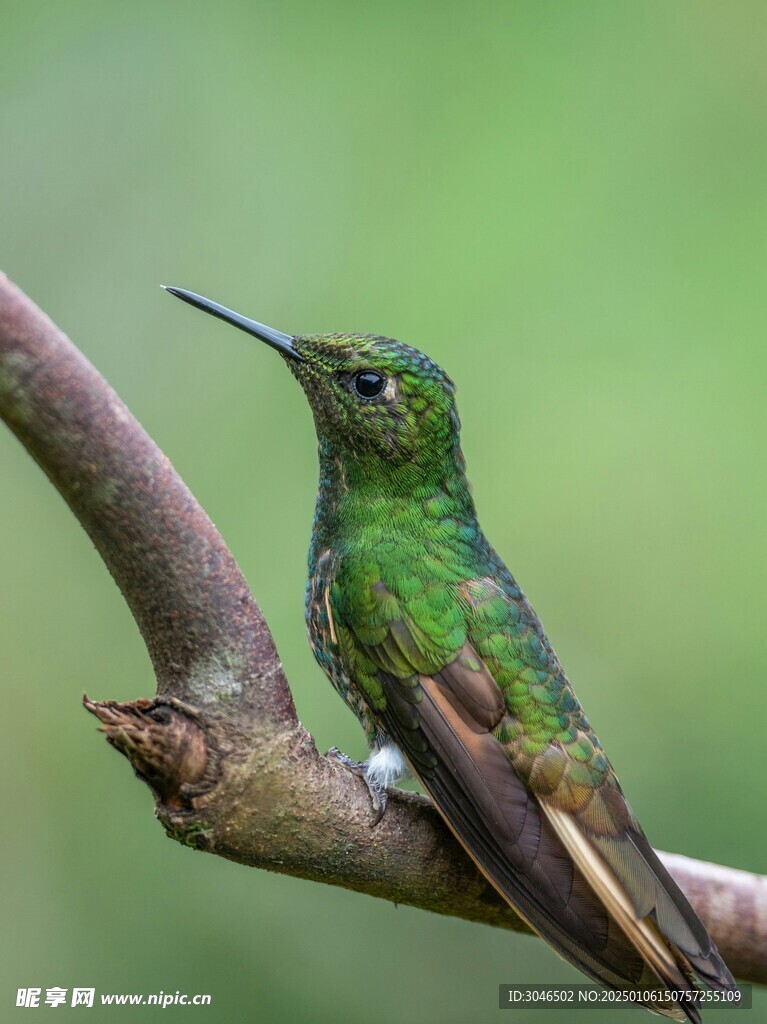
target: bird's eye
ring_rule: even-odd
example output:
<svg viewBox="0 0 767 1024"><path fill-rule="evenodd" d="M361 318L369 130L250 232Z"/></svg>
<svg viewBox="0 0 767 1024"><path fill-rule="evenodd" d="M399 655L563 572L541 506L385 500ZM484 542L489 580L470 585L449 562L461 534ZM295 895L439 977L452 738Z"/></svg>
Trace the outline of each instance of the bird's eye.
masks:
<svg viewBox="0 0 767 1024"><path fill-rule="evenodd" d="M359 396L364 399L373 399L380 395L383 390L386 383L386 378L382 375L373 371L362 371L355 376L353 381L354 389Z"/></svg>

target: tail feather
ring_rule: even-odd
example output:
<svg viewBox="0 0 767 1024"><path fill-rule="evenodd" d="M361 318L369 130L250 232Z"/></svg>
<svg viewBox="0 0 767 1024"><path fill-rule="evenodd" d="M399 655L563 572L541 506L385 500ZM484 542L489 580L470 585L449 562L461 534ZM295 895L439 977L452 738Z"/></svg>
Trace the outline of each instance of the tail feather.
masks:
<svg viewBox="0 0 767 1024"><path fill-rule="evenodd" d="M715 988L732 989L736 984L704 926L675 881L650 845L618 786L606 784L595 792L586 810L571 812L555 805L556 793L550 799L542 798L541 803L574 859L589 858L595 867L594 883L597 894L603 896L602 888L608 885L607 877L614 879L629 898L634 918L652 921L665 942L678 950L679 955L701 980Z"/></svg>
<svg viewBox="0 0 767 1024"><path fill-rule="evenodd" d="M638 945L618 918L621 913L628 917L628 896L607 907L536 798L529 793L513 769L504 748L486 728L468 727L460 713L460 706L440 682L422 677L423 698L419 701L417 726L412 715L388 716L387 732L406 754L413 750L412 764L445 821L486 877L538 933L563 957L596 982L613 990L640 992L659 988L658 981L680 991L696 991L650 923L640 930L643 945ZM694 1003L676 1006L651 1000L643 1003L647 1008L676 1020L700 1021ZM409 734L414 727L419 733L419 741ZM433 757L424 758L424 742ZM654 969L655 961L663 966L660 973ZM385 688L398 684L393 679ZM395 698L389 707L399 706Z"/></svg>
<svg viewBox="0 0 767 1024"><path fill-rule="evenodd" d="M636 1002L664 1016L700 1024L696 1000L699 979L718 988L734 988L734 982L703 925L650 846L612 775L602 786L574 794L556 785L545 793L535 791L517 774L507 749L496 737L507 710L493 679L479 659L458 659L434 675L405 680L383 671L378 676L387 706L379 713L380 725L406 756L452 832L492 884L522 916L564 958L606 988L636 993ZM664 989L667 996L656 999L645 993Z"/></svg>

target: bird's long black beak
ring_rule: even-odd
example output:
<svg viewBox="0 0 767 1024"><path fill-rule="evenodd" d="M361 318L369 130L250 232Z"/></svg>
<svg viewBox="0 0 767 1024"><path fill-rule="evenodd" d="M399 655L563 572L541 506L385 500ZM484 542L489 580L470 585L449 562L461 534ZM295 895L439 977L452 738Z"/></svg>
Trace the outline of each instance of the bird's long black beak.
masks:
<svg viewBox="0 0 767 1024"><path fill-rule="evenodd" d="M211 300L185 289L168 286L162 286L170 293L188 303L260 339L278 351L286 357L301 362L303 358L294 346L292 337L251 319L245 317Z"/></svg>

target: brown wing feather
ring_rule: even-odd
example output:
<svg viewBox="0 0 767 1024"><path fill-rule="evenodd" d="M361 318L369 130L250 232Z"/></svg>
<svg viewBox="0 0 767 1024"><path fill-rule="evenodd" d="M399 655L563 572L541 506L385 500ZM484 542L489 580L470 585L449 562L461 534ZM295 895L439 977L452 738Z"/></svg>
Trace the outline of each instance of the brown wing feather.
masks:
<svg viewBox="0 0 767 1024"><path fill-rule="evenodd" d="M409 760L449 827L492 884L561 955L599 983L615 989L658 988L658 980L678 990L696 990L685 958L664 942L655 921L638 925L632 902L636 894L626 892L619 874L602 873L594 872L594 858L583 852L592 848L585 838L577 842L570 833L580 827L565 825L559 809L544 808L516 774L504 748L492 734L506 713L502 693L474 651L467 644L457 660L432 677L421 676L419 684L383 673L380 680L388 702L381 723ZM670 1011L667 1005L648 1004L648 1008L680 1020L700 1020L695 1007L685 1004Z"/></svg>
<svg viewBox="0 0 767 1024"><path fill-rule="evenodd" d="M689 966L708 984L718 989L734 986L734 981L701 921L650 845L619 789L606 784L595 792L585 808L571 812L557 803L557 793L539 798L542 807L575 860L580 864L598 894L608 905L614 881L630 902L630 912L636 922L646 921L653 932L659 932L674 955L675 963L683 971ZM633 930L637 926L629 920L628 925L634 940L643 941ZM655 972L660 973L661 967L658 963Z"/></svg>

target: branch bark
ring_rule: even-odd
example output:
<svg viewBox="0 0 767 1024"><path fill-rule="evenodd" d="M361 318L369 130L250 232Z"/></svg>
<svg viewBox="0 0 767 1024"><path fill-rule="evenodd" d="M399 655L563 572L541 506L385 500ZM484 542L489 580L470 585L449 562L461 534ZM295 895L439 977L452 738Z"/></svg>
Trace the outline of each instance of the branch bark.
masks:
<svg viewBox="0 0 767 1024"><path fill-rule="evenodd" d="M123 704L85 700L85 707L97 716L108 741L129 758L136 772L154 791L158 815L168 834L181 842L245 864L321 881L440 913L520 931L529 930L471 863L424 797L394 791L383 823L371 830L368 792L361 782L319 754L312 739L297 718L289 687L266 622L227 546L168 461L102 377L56 326L17 288L0 273L0 415L53 482L92 539L132 611L151 656L157 680L157 697ZM699 912L733 972L744 980L767 983L767 877L663 853L659 854Z"/></svg>

